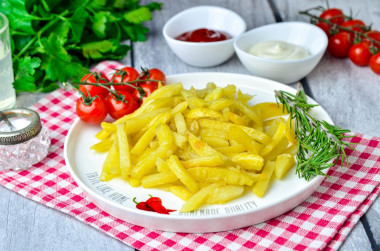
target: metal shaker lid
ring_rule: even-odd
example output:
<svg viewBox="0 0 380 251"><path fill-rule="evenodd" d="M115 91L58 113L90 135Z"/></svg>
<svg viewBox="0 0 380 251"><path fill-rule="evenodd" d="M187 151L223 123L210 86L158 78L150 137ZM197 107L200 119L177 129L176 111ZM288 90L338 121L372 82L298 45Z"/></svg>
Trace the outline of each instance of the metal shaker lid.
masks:
<svg viewBox="0 0 380 251"><path fill-rule="evenodd" d="M0 131L0 145L13 145L25 142L33 138L39 134L42 128L40 117L38 113L30 109L26 108L17 108L13 109L9 109L2 111L2 114L0 114L0 124L3 124L3 127L7 126L11 130L7 131ZM25 120L24 126L18 127L13 125L11 121L18 120Z"/></svg>

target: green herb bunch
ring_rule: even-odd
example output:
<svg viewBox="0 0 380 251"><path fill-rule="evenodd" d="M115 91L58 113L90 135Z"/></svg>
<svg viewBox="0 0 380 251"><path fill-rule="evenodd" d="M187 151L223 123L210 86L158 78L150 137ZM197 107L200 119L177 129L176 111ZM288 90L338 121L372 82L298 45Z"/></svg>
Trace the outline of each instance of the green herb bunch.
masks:
<svg viewBox="0 0 380 251"><path fill-rule="evenodd" d="M16 91L27 92L49 92L59 87L57 82L78 81L84 74L89 72L88 66L102 60L121 60L131 48L122 42L127 40L136 41L145 41L149 29L142 25L144 21L152 20L152 12L161 8L161 3L152 2L146 5L140 5L139 0L0 0L0 10L9 18L14 73L15 77L14 87Z"/></svg>
<svg viewBox="0 0 380 251"><path fill-rule="evenodd" d="M303 177L307 181L317 175L326 175L323 170L332 166L337 163L340 158L342 164L346 161L348 166L347 156L344 150L346 146L353 149L349 143L342 141L343 138L352 137L352 136L344 134L350 132L350 130L340 128L325 121L321 121L314 118L309 113L312 108L319 105L313 104L308 104L306 94L299 89L295 95L284 91L275 91L275 96L278 102L282 103L284 107L290 115L294 122L295 133L298 141L298 149L296 157L297 161L296 168L296 172L299 177ZM332 162L333 158L337 161Z"/></svg>

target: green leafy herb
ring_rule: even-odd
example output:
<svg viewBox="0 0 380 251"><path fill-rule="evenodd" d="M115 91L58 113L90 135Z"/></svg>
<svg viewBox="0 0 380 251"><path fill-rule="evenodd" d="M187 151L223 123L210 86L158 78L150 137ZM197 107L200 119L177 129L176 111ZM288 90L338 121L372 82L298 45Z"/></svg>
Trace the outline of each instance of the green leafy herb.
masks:
<svg viewBox="0 0 380 251"><path fill-rule="evenodd" d="M35 73L35 69L39 67L41 64L41 60L38 58L25 57L20 60L18 65L16 69L17 70L17 74L15 76L15 80L13 84L15 88L21 91L27 92L31 92L36 91L35 80L34 76L33 76Z"/></svg>
<svg viewBox="0 0 380 251"><path fill-rule="evenodd" d="M60 86L56 82L77 81L85 74L89 72L88 66L97 62L108 59L119 60L123 58L131 47L120 42L128 40L135 41L145 41L148 28L144 27L143 23L152 19L152 12L161 9L162 3L152 2L142 6L139 0L7 0L0 0L0 10L9 19L15 80L14 85L16 91L29 92L45 92L52 91Z"/></svg>
<svg viewBox="0 0 380 251"><path fill-rule="evenodd" d="M346 161L348 166L347 156L343 148L347 147L352 148L349 143L342 141L343 138L353 137L345 134L351 131L350 130L342 129L325 121L321 121L314 118L309 113L312 108L319 105L308 104L306 94L299 89L295 95L284 91L275 91L275 96L278 102L282 103L284 107L289 113L294 122L295 133L298 141L298 149L296 157L297 161L296 172L298 176L308 180L317 175L326 175L323 170L332 166L340 160L342 164ZM335 163L330 161L336 159Z"/></svg>

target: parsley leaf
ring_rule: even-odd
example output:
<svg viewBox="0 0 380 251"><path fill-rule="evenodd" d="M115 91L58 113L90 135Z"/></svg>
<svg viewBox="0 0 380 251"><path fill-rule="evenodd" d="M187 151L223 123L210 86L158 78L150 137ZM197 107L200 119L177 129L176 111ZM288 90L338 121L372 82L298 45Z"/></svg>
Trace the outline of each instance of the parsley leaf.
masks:
<svg viewBox="0 0 380 251"><path fill-rule="evenodd" d="M152 16L150 11L149 8L145 7L141 7L141 8L128 12L122 16L127 21L131 23L137 24L141 23L145 21L148 21L152 19Z"/></svg>
<svg viewBox="0 0 380 251"><path fill-rule="evenodd" d="M103 41L87 43L88 44L83 44L82 50L83 48L83 54L86 58L99 59L103 58L103 54L108 52L112 51L113 47L113 44L108 40L103 40Z"/></svg>
<svg viewBox="0 0 380 251"><path fill-rule="evenodd" d="M100 38L105 38L106 36L106 29L107 17L108 13L106 12L99 12L94 15L94 22L92 25L92 29L96 35Z"/></svg>
<svg viewBox="0 0 380 251"><path fill-rule="evenodd" d="M19 63L17 69L17 73L15 77L14 85L18 91L31 92L33 92L37 90L37 88L34 82L35 80L33 76L35 72L35 69L39 67L41 65L41 61L40 58L34 57L32 58L28 56L19 60Z"/></svg>
<svg viewBox="0 0 380 251"><path fill-rule="evenodd" d="M42 66L46 71L46 76L53 81L57 80L61 82L65 82L73 77L75 78L88 72L87 68L83 67L80 63L71 61L71 57L62 45L63 43L61 39L53 32L48 38L42 38L41 43L45 52L44 61Z"/></svg>
<svg viewBox="0 0 380 251"><path fill-rule="evenodd" d="M70 19L69 22L73 37L73 42L77 43L78 42L81 40L81 37L83 33L88 15L88 14L84 9L83 7L79 7L74 11L73 15Z"/></svg>
<svg viewBox="0 0 380 251"><path fill-rule="evenodd" d="M13 31L14 30L18 30L16 31L27 33L25 34L32 35L36 33L32 27L32 23L31 23L33 16L29 14L26 10L24 3L24 1L20 0L1 0L0 3L0 8L2 13L7 16L8 20L9 20L9 24Z"/></svg>

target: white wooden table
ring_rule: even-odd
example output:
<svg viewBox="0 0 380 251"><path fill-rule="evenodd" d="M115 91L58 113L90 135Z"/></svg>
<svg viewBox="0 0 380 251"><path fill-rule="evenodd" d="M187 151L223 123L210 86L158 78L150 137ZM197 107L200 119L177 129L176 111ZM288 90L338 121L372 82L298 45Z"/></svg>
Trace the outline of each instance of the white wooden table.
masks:
<svg viewBox="0 0 380 251"><path fill-rule="evenodd" d="M91 227L78 221L72 217L34 202L4 188L0 186L0 250L131 250L133 249ZM151 30L147 42L133 44L133 50L121 61L125 64L137 67L156 67L162 69L167 75L181 73L207 71L249 74L236 57L219 66L210 68L197 68L186 65L172 53L165 43L161 31L166 20L176 13L189 7L200 5L215 5L228 8L240 14L247 21L247 30L263 25L276 22L297 20L308 21L305 17L298 16L297 12L318 5L325 5L325 1L283 0L216 0L170 1L166 0L161 11L155 13L153 21L147 24ZM375 136L380 136L380 107L379 103L380 95L380 75L376 75L367 67L356 67L347 59L335 59L326 53L316 69L302 81L304 90L326 109L336 124L353 131ZM369 210L360 220L342 246L340 250L380 250L380 198L378 198ZM347 14L352 7L354 13L367 24L372 23L374 29L380 30L380 0L330 0L330 6L341 8ZM30 106L42 98L45 94L23 94L18 96L17 106Z"/></svg>

